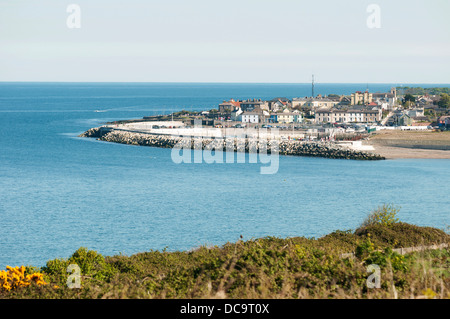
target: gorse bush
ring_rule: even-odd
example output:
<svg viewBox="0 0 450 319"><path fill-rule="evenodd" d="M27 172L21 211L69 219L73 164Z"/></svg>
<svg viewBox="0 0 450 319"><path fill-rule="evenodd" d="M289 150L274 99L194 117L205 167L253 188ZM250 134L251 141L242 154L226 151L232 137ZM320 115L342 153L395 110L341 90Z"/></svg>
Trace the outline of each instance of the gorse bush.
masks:
<svg viewBox="0 0 450 319"><path fill-rule="evenodd" d="M111 264L107 263L103 256L95 251L82 247L75 251L69 259L56 259L48 261L42 269L45 273L49 275L61 285L66 283L68 277L71 273L67 273L68 266L75 263L80 269L80 273L86 278L101 281L109 281L117 271Z"/></svg>
<svg viewBox="0 0 450 319"><path fill-rule="evenodd" d="M400 210L400 207L396 207L392 204L384 204L375 210L370 213L362 223L361 227L365 227L379 224L384 226L389 227L398 222L399 222L397 215Z"/></svg>
<svg viewBox="0 0 450 319"><path fill-rule="evenodd" d="M0 291L7 291L14 290L20 287L26 287L34 283L37 285L45 285L48 284L44 281L42 273L35 272L27 274L27 270L25 266L18 267L18 266L14 267L6 266L7 270L0 270Z"/></svg>

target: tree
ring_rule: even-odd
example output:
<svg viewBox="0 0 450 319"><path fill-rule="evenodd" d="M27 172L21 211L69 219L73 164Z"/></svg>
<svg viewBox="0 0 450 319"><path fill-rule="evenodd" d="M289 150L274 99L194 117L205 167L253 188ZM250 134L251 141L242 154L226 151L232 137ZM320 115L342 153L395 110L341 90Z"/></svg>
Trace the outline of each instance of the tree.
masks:
<svg viewBox="0 0 450 319"><path fill-rule="evenodd" d="M410 102L415 102L415 98L414 96L410 94L406 94L404 97L404 101L405 103L409 101Z"/></svg>
<svg viewBox="0 0 450 319"><path fill-rule="evenodd" d="M445 93L443 93L442 95L441 93L440 100L438 102L438 106L443 108L447 108L450 107L450 95Z"/></svg>

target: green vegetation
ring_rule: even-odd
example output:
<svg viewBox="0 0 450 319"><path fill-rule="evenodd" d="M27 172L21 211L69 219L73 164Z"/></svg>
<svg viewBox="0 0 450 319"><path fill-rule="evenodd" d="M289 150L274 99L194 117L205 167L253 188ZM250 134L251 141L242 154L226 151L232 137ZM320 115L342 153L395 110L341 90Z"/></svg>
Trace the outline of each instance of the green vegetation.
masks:
<svg viewBox="0 0 450 319"><path fill-rule="evenodd" d="M444 108L449 108L450 106L450 95L445 93L444 93L440 95L440 100L438 102L438 106Z"/></svg>
<svg viewBox="0 0 450 319"><path fill-rule="evenodd" d="M397 214L400 210L400 208L394 207L393 204L385 204L372 211L362 223L362 227L373 226L379 224L384 226L389 227L398 222Z"/></svg>
<svg viewBox="0 0 450 319"><path fill-rule="evenodd" d="M409 94L405 94L404 99L405 102L415 102L415 97L412 95L408 93Z"/></svg>
<svg viewBox="0 0 450 319"><path fill-rule="evenodd" d="M400 87L396 87L397 93L401 95L405 94L418 95L426 95L424 94L433 95L439 95L443 93L450 94L450 88L448 87L440 87L428 88L416 87L402 86Z"/></svg>
<svg viewBox="0 0 450 319"><path fill-rule="evenodd" d="M450 243L450 234L436 228L415 226L398 221L397 216L398 209L390 205L384 205L371 212L358 230L336 231L318 239L299 237L283 239L274 237L255 239L211 247L203 246L191 251L179 252L153 251L127 256L122 255L106 257L85 248L80 248L68 259L52 259L40 270L48 284L39 286L34 284L8 291L0 291L0 298L396 298L450 298L450 248L445 248L411 253L402 255L394 251L395 248ZM69 275L66 271L68 264L77 263L81 270L81 288L69 289L66 284ZM381 288L367 288L367 280L370 274L367 267L372 264L378 265L381 270ZM342 255L351 252L355 255Z"/></svg>

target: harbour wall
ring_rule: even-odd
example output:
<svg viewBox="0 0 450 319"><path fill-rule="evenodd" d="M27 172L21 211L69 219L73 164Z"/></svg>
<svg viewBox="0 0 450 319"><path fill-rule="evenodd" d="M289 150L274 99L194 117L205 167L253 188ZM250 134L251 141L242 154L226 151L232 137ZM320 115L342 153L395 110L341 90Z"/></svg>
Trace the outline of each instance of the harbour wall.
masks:
<svg viewBox="0 0 450 319"><path fill-rule="evenodd" d="M184 148L223 151L246 152L252 153L265 152L270 153L277 150L280 155L302 156L341 159L364 160L384 160L384 157L373 153L355 150L329 142L318 142L291 140L283 140L275 142L269 139L265 140L248 137L225 137L221 138L203 137L191 137L164 134L136 132L125 130L120 130L104 126L91 129L81 134L80 137L89 137L104 141L123 144L169 148L177 147Z"/></svg>

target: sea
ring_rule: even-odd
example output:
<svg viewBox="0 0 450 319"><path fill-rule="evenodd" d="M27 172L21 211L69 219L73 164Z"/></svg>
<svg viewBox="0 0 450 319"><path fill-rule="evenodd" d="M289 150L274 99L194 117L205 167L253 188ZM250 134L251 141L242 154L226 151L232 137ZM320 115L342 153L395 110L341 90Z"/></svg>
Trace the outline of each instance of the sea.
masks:
<svg viewBox="0 0 450 319"><path fill-rule="evenodd" d="M284 238L299 236L318 238L336 230L355 230L371 211L384 204L392 204L400 209L398 216L400 221L447 230L450 223L450 202L449 198L450 160L438 159L402 159L379 161L362 161L286 156L280 156L276 174L260 174L261 163L205 163L177 163L172 160L170 149L117 144L77 137L80 133L109 121L138 118L182 110L195 111L216 108L223 100L258 98L265 99L302 97L311 95L311 84L217 83L40 83L2 82L0 89L0 269L10 266L30 265L40 267L55 258L69 258L79 247L85 247L106 256L134 254L153 250L185 251L204 246L220 246L240 239L249 240L269 236ZM315 83L315 94L350 94L355 91L386 92L398 84L327 84ZM407 84L411 86L431 87L444 85Z"/></svg>

